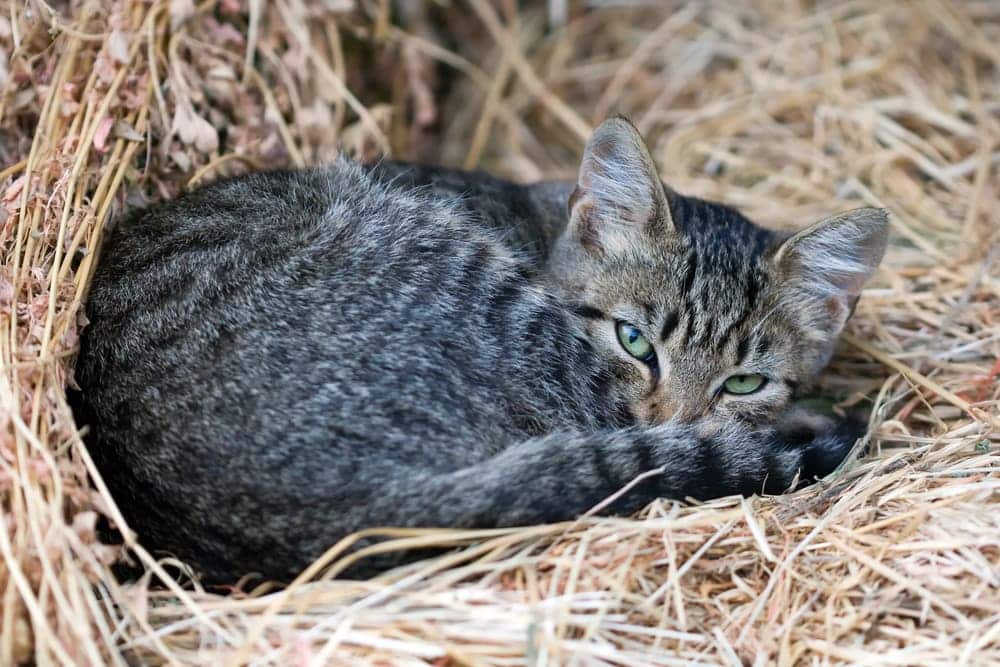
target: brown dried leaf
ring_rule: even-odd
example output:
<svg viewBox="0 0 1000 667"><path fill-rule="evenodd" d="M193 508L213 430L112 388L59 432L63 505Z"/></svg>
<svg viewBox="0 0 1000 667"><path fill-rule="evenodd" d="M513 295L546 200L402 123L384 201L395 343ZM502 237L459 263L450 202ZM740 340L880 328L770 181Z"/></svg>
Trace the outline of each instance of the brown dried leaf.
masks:
<svg viewBox="0 0 1000 667"><path fill-rule="evenodd" d="M137 131L135 128L125 121L119 120L115 122L113 129L113 136L117 138L140 142L145 140L145 136Z"/></svg>

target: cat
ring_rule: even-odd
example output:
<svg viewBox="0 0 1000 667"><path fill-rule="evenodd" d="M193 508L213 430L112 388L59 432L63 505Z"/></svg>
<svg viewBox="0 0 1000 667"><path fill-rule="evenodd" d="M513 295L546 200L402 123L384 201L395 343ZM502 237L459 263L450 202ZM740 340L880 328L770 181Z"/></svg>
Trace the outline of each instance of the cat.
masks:
<svg viewBox="0 0 1000 667"><path fill-rule="evenodd" d="M614 116L593 132L575 183L518 185L485 175L385 162L366 167L341 159L329 167L253 174L212 183L131 215L111 233L93 279L76 371L78 419L91 426L86 445L125 516L147 547L183 558L207 582L230 582L249 572L285 582L338 540L357 530L376 526L504 527L574 519L652 470L600 513L631 514L658 497L706 499L732 494L779 493L830 473L859 437L858 423L801 412L791 400L823 368L863 286L880 262L888 239L886 212L868 207L837 215L790 236L766 231L727 206L682 195L663 185L643 140L627 119ZM365 577L385 566L373 560L350 573Z"/></svg>

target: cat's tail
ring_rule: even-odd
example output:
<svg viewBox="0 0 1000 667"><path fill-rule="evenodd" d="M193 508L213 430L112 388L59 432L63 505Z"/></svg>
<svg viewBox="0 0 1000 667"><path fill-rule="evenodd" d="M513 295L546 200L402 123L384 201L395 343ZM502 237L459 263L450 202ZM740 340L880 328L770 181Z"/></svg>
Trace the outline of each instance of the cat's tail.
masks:
<svg viewBox="0 0 1000 667"><path fill-rule="evenodd" d="M222 580L236 572L260 572L271 579L289 579L345 536L372 527L496 528L566 521L592 511L601 515L634 513L656 498L705 499L735 494L779 493L832 472L850 451L862 431L859 423L798 414L773 428L753 430L733 424L710 432L703 424L670 422L655 426L593 432L562 431L512 444L491 459L459 469L383 469L381 474L331 482L313 469L312 482L286 489L287 502L273 498L259 508L261 523L254 532L200 539L196 544L173 544L211 580ZM341 576L368 576L423 554L410 553L363 558ZM220 516L220 530L228 523ZM367 539L354 548L372 544Z"/></svg>
<svg viewBox="0 0 1000 667"><path fill-rule="evenodd" d="M671 422L660 425L590 433L558 432L512 445L493 458L469 467L443 474L399 475L364 512L369 524L468 527L501 527L569 520L597 507L601 514L630 514L658 497L702 500L736 494L780 493L827 475L842 462L864 430L859 422L798 413L777 427L755 431L733 424L708 433L702 425ZM630 484L630 488L610 503L601 504Z"/></svg>

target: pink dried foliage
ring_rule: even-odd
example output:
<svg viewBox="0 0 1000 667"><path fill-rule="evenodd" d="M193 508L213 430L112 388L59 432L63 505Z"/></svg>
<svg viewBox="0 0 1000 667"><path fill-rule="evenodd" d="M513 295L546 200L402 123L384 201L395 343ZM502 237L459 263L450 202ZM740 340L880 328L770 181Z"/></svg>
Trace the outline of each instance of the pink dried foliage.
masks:
<svg viewBox="0 0 1000 667"><path fill-rule="evenodd" d="M243 47L246 42L245 35L230 23L217 21L214 17L207 17L205 21L205 27L209 37L212 39L212 44L219 46L230 46Z"/></svg>
<svg viewBox="0 0 1000 667"><path fill-rule="evenodd" d="M417 51L410 43L404 47L404 61L406 66L407 78L415 110L415 118L417 126L429 126L436 121L438 114L432 88L432 77L433 69L432 64L427 57Z"/></svg>
<svg viewBox="0 0 1000 667"><path fill-rule="evenodd" d="M125 64L128 62L129 50L129 37L127 33L120 29L114 29L110 35L106 45L107 53L111 56L112 60L119 64Z"/></svg>
<svg viewBox="0 0 1000 667"><path fill-rule="evenodd" d="M111 132L111 130L114 125L115 119L110 116L105 116L98 124L94 134L93 143L94 148L100 153L106 153L109 147L107 142Z"/></svg>
<svg viewBox="0 0 1000 667"><path fill-rule="evenodd" d="M171 30L175 30L179 28L181 24L195 14L195 4L193 0L170 0L169 7L170 24Z"/></svg>
<svg viewBox="0 0 1000 667"><path fill-rule="evenodd" d="M110 85L117 74L119 65L117 65L111 55L108 51L102 51L97 57L94 67L98 80L105 85Z"/></svg>
<svg viewBox="0 0 1000 667"><path fill-rule="evenodd" d="M218 135L215 129L209 122L199 115L189 106L179 105L176 109L171 128L180 138L183 143L192 146L201 153L210 153L216 150L218 146Z"/></svg>

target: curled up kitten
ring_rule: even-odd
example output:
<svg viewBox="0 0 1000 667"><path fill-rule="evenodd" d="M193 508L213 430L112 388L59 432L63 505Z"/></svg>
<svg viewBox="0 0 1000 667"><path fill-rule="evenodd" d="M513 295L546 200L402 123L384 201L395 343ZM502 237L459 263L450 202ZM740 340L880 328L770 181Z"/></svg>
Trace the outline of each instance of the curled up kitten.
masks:
<svg viewBox="0 0 1000 667"><path fill-rule="evenodd" d="M757 227L733 209L665 189L638 133L624 118L602 123L586 148L577 183L523 186L476 174L384 163L367 168L342 160L326 168L253 174L209 185L132 215L113 231L95 275L77 369L77 415L92 428L87 445L125 516L147 546L182 557L209 581L231 581L248 572L286 581L337 540L359 529L378 526L495 527L567 520L584 513L645 472L658 469L601 511L631 513L658 497L705 499L729 494L778 493L832 471L853 447L857 426L788 409L795 391L822 370L863 286L882 258L887 238L887 216L879 209L859 209L831 217L787 238ZM366 575L381 565L370 563L351 574Z"/></svg>

